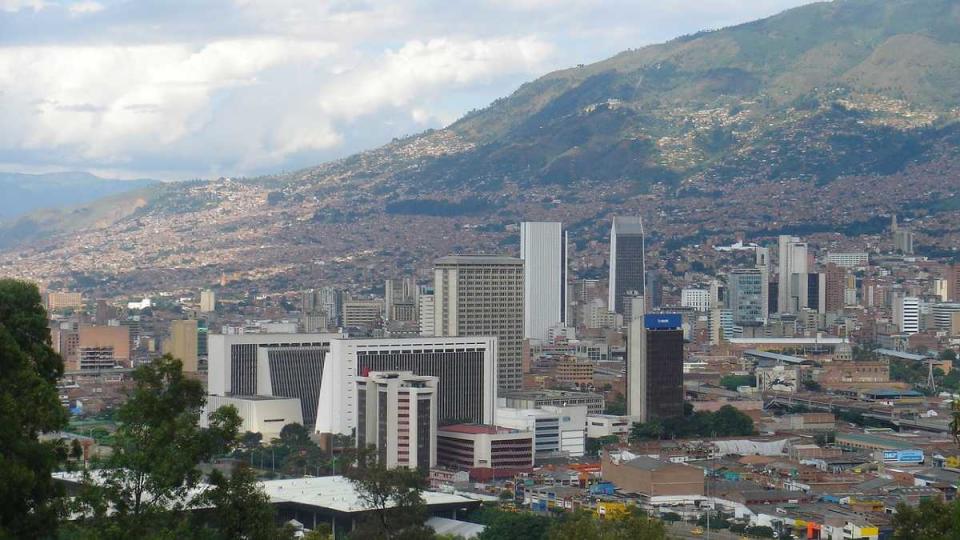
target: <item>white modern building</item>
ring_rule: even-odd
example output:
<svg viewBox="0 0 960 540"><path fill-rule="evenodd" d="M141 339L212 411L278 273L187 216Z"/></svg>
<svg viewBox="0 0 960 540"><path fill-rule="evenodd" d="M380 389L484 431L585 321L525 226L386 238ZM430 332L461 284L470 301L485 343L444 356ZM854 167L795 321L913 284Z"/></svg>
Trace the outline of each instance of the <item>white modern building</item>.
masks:
<svg viewBox="0 0 960 540"><path fill-rule="evenodd" d="M285 334L259 334L208 334L208 394L222 396L267 396L295 398L300 400L302 421L312 426L316 417L316 402L319 396L321 370L332 339L345 337L341 333Z"/></svg>
<svg viewBox="0 0 960 540"><path fill-rule="evenodd" d="M358 418L356 436L357 446L361 448L371 445L375 447L379 463L389 468L401 467L428 470L436 465L437 407L437 377L415 375L408 371L377 371L356 379Z"/></svg>
<svg viewBox="0 0 960 540"><path fill-rule="evenodd" d="M920 316L921 306L920 299L916 297L901 296L897 295L893 300L894 321L899 328L901 333L908 335L916 334L920 332Z"/></svg>
<svg viewBox="0 0 960 540"><path fill-rule="evenodd" d="M537 458L560 456L579 457L585 454L587 405L565 407L547 406L535 409L527 409L504 407L499 407L496 412L496 425L532 432L535 438L534 443Z"/></svg>
<svg viewBox="0 0 960 540"><path fill-rule="evenodd" d="M235 406L242 421L239 432L247 432L260 433L266 443L278 437L283 427L288 424L295 423L303 424L304 420L301 413L301 404L299 399L265 396L226 396L210 395L207 399L200 421L200 426L204 428L209 427L209 415L222 406Z"/></svg>
<svg viewBox="0 0 960 540"><path fill-rule="evenodd" d="M710 291L705 289L685 288L681 290L681 306L684 307L691 308L697 311L704 312L709 310L711 302L710 297Z"/></svg>
<svg viewBox="0 0 960 540"><path fill-rule="evenodd" d="M565 322L566 290L568 259L568 249L567 236L559 222L521 222L521 258L524 262L524 338L542 341L547 340L547 331L552 327Z"/></svg>
<svg viewBox="0 0 960 540"><path fill-rule="evenodd" d="M323 366L315 429L317 433L350 434L358 423L358 409L355 380L373 371L408 371L416 375L437 377L437 416L440 422L457 421L491 424L494 419L497 398L496 367L498 340L494 337L421 337L415 338L359 339L333 339L330 344L330 351Z"/></svg>

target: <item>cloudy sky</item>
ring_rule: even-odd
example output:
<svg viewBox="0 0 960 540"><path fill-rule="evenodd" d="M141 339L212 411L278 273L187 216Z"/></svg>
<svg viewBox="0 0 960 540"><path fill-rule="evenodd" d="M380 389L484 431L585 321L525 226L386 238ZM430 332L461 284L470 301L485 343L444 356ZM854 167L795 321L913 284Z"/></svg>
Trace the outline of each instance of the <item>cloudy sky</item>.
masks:
<svg viewBox="0 0 960 540"><path fill-rule="evenodd" d="M108 176L177 179L274 173L309 166L387 142L392 138L446 125L470 109L482 107L528 80L554 69L600 60L618 52L708 28L717 28L769 15L810 0L19 0L0 0L0 170L24 172L87 170Z"/></svg>

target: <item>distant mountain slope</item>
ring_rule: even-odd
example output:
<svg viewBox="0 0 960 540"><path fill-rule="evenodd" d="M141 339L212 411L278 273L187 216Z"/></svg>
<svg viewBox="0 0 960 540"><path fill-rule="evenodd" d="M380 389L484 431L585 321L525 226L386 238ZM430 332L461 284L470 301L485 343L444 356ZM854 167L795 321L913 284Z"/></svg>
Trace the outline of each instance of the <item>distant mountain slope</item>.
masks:
<svg viewBox="0 0 960 540"><path fill-rule="evenodd" d="M640 212L648 219L653 261L659 248L663 265L683 268L687 246L788 232L878 233L891 212L912 218L922 250L931 255L955 256L960 242L960 218L953 217L960 206L960 0L839 0L803 6L770 18L624 52L604 61L548 74L448 126L320 166L281 176L157 186L96 208L124 209L107 213L74 208L71 215L30 215L0 234L33 243L0 260L0 272L28 271L37 276L72 276L103 272L140 282L208 282L226 270L247 279L308 286L320 280L371 283L388 273L420 269L434 256L454 251L508 252L516 241L507 225L523 219L562 220L573 228L580 271L597 271L603 265L602 242L611 214ZM74 243L104 257L75 257Z"/></svg>
<svg viewBox="0 0 960 540"><path fill-rule="evenodd" d="M0 222L18 217L40 209L73 206L93 201L108 196L140 188L157 183L153 180L122 180L106 179L84 172L70 172L39 174L29 174L0 172L0 193L4 193L0 200Z"/></svg>

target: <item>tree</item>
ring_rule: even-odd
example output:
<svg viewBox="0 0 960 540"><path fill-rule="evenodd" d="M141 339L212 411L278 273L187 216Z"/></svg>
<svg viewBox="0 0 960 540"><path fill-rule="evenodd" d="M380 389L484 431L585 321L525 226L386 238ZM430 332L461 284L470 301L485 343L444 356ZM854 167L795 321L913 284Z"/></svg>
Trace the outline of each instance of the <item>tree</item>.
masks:
<svg viewBox="0 0 960 540"><path fill-rule="evenodd" d="M658 419L653 419L645 423L634 422L632 426L629 437L630 441L651 440L655 440L660 438L664 433L664 428L662 422Z"/></svg>
<svg viewBox="0 0 960 540"><path fill-rule="evenodd" d="M752 435L754 432L753 420L747 415L734 407L730 405L724 405L714 414L713 419L714 429L718 436L743 436Z"/></svg>
<svg viewBox="0 0 960 540"><path fill-rule="evenodd" d="M938 499L924 499L916 508L902 503L898 505L892 521L894 529L893 540L930 540L937 539L960 538L960 506L956 503L948 505Z"/></svg>
<svg viewBox="0 0 960 540"><path fill-rule="evenodd" d="M55 534L60 509L59 498L63 491L50 476L64 452L59 442L39 442L38 437L41 433L58 431L66 425L67 415L59 401L56 385L57 380L63 373L63 360L53 349L45 311L36 285L4 278L0 283L0 537L19 538L36 538Z"/></svg>
<svg viewBox="0 0 960 540"><path fill-rule="evenodd" d="M203 477L196 465L230 448L235 442L241 421L234 406L222 407L210 415L210 429L200 429L198 422L205 400L204 387L197 381L184 377L181 361L166 354L152 363L139 366L133 374L135 388L117 414L120 425L116 433L113 451L102 474L102 485L89 481L76 509L101 538L149 537L153 531L173 531L184 526L184 512L199 502L192 492ZM107 502L113 513L107 517Z"/></svg>
<svg viewBox="0 0 960 540"><path fill-rule="evenodd" d="M365 507L372 510L367 517L361 520L357 527L351 534L351 538L414 538L429 534L422 528L428 512L421 494L426 480L419 471L402 468L389 469L370 455L364 455L358 466L349 470L347 475L357 492L358 498Z"/></svg>
<svg viewBox="0 0 960 540"><path fill-rule="evenodd" d="M549 530L549 540L612 540L627 539L660 540L666 538L666 531L663 522L634 513L626 513L620 518L597 519L591 512L580 511L564 517L561 521L555 524Z"/></svg>
<svg viewBox="0 0 960 540"><path fill-rule="evenodd" d="M274 524L274 511L269 499L257 482L256 475L248 465L241 463L236 466L229 477L215 469L211 474L209 481L211 488L204 496L204 502L213 505L213 521L220 536L225 539L272 540L280 537L280 530Z"/></svg>
<svg viewBox="0 0 960 540"><path fill-rule="evenodd" d="M484 531L478 536L478 540L546 540L552 520L548 517L527 513L515 513L492 509L483 509L478 516L473 516L472 519L485 525Z"/></svg>

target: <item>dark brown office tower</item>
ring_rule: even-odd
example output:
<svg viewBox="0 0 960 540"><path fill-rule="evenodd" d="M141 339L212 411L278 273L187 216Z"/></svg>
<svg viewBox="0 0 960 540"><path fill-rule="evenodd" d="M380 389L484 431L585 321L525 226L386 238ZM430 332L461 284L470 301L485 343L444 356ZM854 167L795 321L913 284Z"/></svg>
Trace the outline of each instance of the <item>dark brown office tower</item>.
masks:
<svg viewBox="0 0 960 540"><path fill-rule="evenodd" d="M631 322L627 372L628 414L638 417L641 422L683 416L684 393L683 378L684 341L681 316L677 314L648 314Z"/></svg>
<svg viewBox="0 0 960 540"><path fill-rule="evenodd" d="M679 329L658 330L647 329L647 364L648 372L647 389L649 412L649 417L662 419L682 416L684 392L683 387L683 331Z"/></svg>
<svg viewBox="0 0 960 540"><path fill-rule="evenodd" d="M846 269L833 263L826 264L825 279L825 311L828 313L836 313L842 311L845 305L845 294L847 278Z"/></svg>

